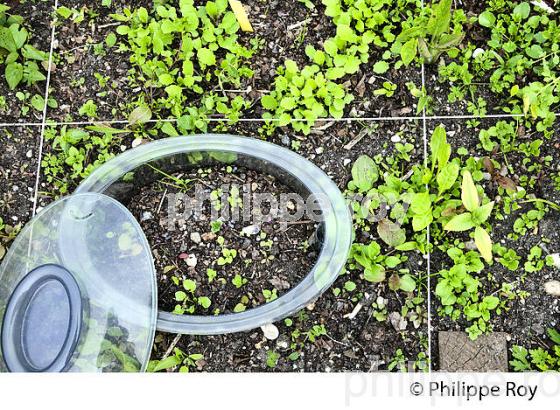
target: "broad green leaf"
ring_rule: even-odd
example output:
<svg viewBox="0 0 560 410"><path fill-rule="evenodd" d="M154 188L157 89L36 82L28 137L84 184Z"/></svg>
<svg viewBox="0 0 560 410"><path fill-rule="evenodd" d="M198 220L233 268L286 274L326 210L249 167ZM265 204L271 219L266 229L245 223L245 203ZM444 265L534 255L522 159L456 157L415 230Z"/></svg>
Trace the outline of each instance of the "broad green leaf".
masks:
<svg viewBox="0 0 560 410"><path fill-rule="evenodd" d="M412 220L413 230L417 232L422 230L429 226L432 221L433 221L433 217L432 212L424 214L414 215Z"/></svg>
<svg viewBox="0 0 560 410"><path fill-rule="evenodd" d="M406 274L400 277L399 285L400 289L406 292L413 292L416 287L416 282L414 278L410 275Z"/></svg>
<svg viewBox="0 0 560 410"><path fill-rule="evenodd" d="M397 224L385 218L378 223L377 227L377 231L381 239L388 245L392 247L396 247L402 244L406 241L406 231Z"/></svg>
<svg viewBox="0 0 560 410"><path fill-rule="evenodd" d="M400 52L400 55L405 66L407 66L413 61L417 54L418 38L412 38L402 45Z"/></svg>
<svg viewBox="0 0 560 410"><path fill-rule="evenodd" d="M6 66L5 73L5 77L7 81L9 88L12 90L16 88L23 78L23 67L20 63L14 62Z"/></svg>
<svg viewBox="0 0 560 410"><path fill-rule="evenodd" d="M526 2L524 2L519 4L514 8L513 13L514 16L518 16L519 18L524 19L528 18L528 17L530 13L530 5Z"/></svg>
<svg viewBox="0 0 560 410"><path fill-rule="evenodd" d="M28 44L27 44L23 47L22 52L23 56L27 59L32 59L40 61L44 61L48 59L48 54L45 52L39 50L32 46Z"/></svg>
<svg viewBox="0 0 560 410"><path fill-rule="evenodd" d="M439 4L433 6L433 10L432 15L429 20L427 26L427 30L429 34L433 37L437 37L448 31L451 19L451 10L452 0L441 0Z"/></svg>
<svg viewBox="0 0 560 410"><path fill-rule="evenodd" d="M386 277L385 274L385 269L382 265L378 264L374 264L371 269L365 269L364 274L364 279L370 282L377 283L384 281Z"/></svg>
<svg viewBox="0 0 560 410"><path fill-rule="evenodd" d="M430 141L430 146L432 158L432 170L434 170L437 162L438 167L440 170L448 163L451 153L451 146L447 143L445 126L441 125L435 128Z"/></svg>
<svg viewBox="0 0 560 410"><path fill-rule="evenodd" d="M479 251L484 259L489 263L492 261L492 241L489 235L486 230L481 227L476 227L474 237L475 243Z"/></svg>
<svg viewBox="0 0 560 410"><path fill-rule="evenodd" d="M493 13L487 10L486 10L479 15L478 20L480 25L484 27L491 28L493 28L495 23L496 19Z"/></svg>
<svg viewBox="0 0 560 410"><path fill-rule="evenodd" d="M13 24L8 28L11 33L16 49L18 49L22 48L26 41L28 36L27 30L24 28L20 28L19 24ZM9 50L12 51L14 50Z"/></svg>
<svg viewBox="0 0 560 410"><path fill-rule="evenodd" d="M477 189L472 177L470 171L465 171L463 175L462 188L461 197L463 204L468 211L472 212L480 206L480 202Z"/></svg>
<svg viewBox="0 0 560 410"><path fill-rule="evenodd" d="M412 198L412 202L410 206L411 211L415 214L422 214L431 213L431 207L432 203L429 192L424 192L420 193L415 193Z"/></svg>
<svg viewBox="0 0 560 410"><path fill-rule="evenodd" d="M417 245L416 242L410 241L408 242L406 242L396 247L397 250L400 251L411 251L417 249Z"/></svg>
<svg viewBox="0 0 560 410"><path fill-rule="evenodd" d="M352 180L356 187L362 192L366 192L372 188L374 184L378 180L379 176L379 171L377 166L373 160L369 156L365 155L361 155L355 162L352 168L351 175L352 173L353 180Z"/></svg>
<svg viewBox="0 0 560 410"><path fill-rule="evenodd" d="M129 125L132 126L145 123L151 119L152 113L149 107L145 106L139 106L132 111L128 117Z"/></svg>
<svg viewBox="0 0 560 410"><path fill-rule="evenodd" d="M454 217L445 225L444 230L450 231L457 232L465 231L471 229L475 226L472 220L472 215L469 213L463 213Z"/></svg>
<svg viewBox="0 0 560 410"><path fill-rule="evenodd" d="M439 171L437 175L437 179L439 195L451 188L455 183L458 177L460 169L459 165L454 162L449 162Z"/></svg>

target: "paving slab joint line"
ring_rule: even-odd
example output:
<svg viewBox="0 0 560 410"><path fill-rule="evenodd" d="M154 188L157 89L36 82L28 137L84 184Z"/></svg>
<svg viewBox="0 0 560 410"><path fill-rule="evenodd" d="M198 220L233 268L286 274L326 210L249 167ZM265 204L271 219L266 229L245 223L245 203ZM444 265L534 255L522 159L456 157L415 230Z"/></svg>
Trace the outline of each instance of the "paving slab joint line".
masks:
<svg viewBox="0 0 560 410"><path fill-rule="evenodd" d="M366 122L403 121L417 121L454 120L484 119L505 118L520 118L526 116L523 114L488 114L484 116L470 115L438 115L426 116L362 117L324 118L316 120L316 122L357 122L362 121ZM65 125L76 126L84 126L98 124L127 124L130 122L125 119L113 119L110 120L72 121L46 121L45 125L50 126L61 126ZM42 126L44 122L16 122L12 123L0 123L0 127L23 127ZM240 118L237 123L280 121L280 119L246 118ZM170 122L177 122L177 118L166 118L164 119L152 119L145 122L147 123ZM228 122L232 120L226 118L210 118L209 122ZM289 122L297 122L306 121L305 119L293 119ZM560 117L560 113L555 113L555 117Z"/></svg>
<svg viewBox="0 0 560 410"><path fill-rule="evenodd" d="M49 91L51 74L51 67L53 60L53 51L56 27L54 18L50 20L50 24L52 25L50 41L48 64L44 101L40 133L38 158L36 178L35 182L32 215L34 217L37 211L38 194L41 175L41 164L43 155L44 135L46 126ZM54 4L53 13L58 7L58 0L54 0Z"/></svg>

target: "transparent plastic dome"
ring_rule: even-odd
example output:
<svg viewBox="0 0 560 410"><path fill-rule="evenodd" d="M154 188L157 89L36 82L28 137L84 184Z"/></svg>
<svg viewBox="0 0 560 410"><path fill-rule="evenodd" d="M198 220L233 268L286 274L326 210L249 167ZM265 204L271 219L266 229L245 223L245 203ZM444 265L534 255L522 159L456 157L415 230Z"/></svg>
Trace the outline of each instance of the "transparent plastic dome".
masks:
<svg viewBox="0 0 560 410"><path fill-rule="evenodd" d="M155 333L157 306L157 290L154 267L149 245L138 223L123 205L111 198L101 194L88 193L69 196L49 205L25 227L14 242L0 267L0 324L2 328L0 351L0 370L42 372L48 371L89 372L144 371L147 365Z"/></svg>

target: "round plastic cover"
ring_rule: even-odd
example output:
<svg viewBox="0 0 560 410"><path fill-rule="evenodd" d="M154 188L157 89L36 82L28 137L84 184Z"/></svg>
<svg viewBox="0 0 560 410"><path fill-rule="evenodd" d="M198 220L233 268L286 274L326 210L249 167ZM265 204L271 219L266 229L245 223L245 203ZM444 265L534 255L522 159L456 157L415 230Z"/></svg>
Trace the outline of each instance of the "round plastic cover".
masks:
<svg viewBox="0 0 560 410"><path fill-rule="evenodd" d="M123 205L109 197L99 194L88 193L69 196L48 206L24 228L14 242L0 267L0 324L2 331L0 354L0 371L48 371L103 372L142 371L146 368L154 338L157 310L157 290L154 266L149 245L138 223ZM67 357L61 366L61 356Z"/></svg>

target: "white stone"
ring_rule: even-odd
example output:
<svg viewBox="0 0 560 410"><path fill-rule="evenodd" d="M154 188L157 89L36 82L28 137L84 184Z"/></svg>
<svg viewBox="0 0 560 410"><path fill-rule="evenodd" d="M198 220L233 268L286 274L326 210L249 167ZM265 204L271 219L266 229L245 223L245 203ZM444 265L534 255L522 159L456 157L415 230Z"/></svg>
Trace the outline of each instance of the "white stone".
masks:
<svg viewBox="0 0 560 410"><path fill-rule="evenodd" d="M553 281L546 282L544 286L545 288L546 293L547 293L553 296L560 297L560 281L555 280L551 280Z"/></svg>
<svg viewBox="0 0 560 410"><path fill-rule="evenodd" d="M391 138L391 140L393 143L397 143L401 141L401 137L398 135L393 135Z"/></svg>
<svg viewBox="0 0 560 410"><path fill-rule="evenodd" d="M191 254L189 254L185 261L187 265L187 266L191 267L195 267L197 264L197 259L195 255Z"/></svg>
<svg viewBox="0 0 560 410"><path fill-rule="evenodd" d="M274 340L278 338L279 334L279 330L278 329L274 324L273 325L272 323L261 326L261 329L266 339L270 340Z"/></svg>
<svg viewBox="0 0 560 410"><path fill-rule="evenodd" d="M480 55L484 53L485 52L484 49L480 48L476 48L478 49L475 49L472 55L473 58L475 58Z"/></svg>
<svg viewBox="0 0 560 410"><path fill-rule="evenodd" d="M249 236L254 235L255 235L260 232L260 227L257 225L251 225L244 227L242 230L242 234Z"/></svg>
<svg viewBox="0 0 560 410"><path fill-rule="evenodd" d="M190 234L190 237L191 241L197 244L199 244L200 243L202 239L200 233L196 232L194 232Z"/></svg>

